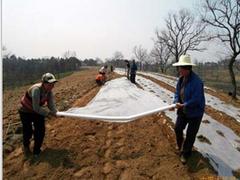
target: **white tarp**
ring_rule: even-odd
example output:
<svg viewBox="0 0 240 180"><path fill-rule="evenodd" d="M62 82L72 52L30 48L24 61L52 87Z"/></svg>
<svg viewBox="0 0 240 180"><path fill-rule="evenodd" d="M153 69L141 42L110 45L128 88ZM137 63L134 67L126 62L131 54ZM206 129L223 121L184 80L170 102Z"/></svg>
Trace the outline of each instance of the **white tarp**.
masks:
<svg viewBox="0 0 240 180"><path fill-rule="evenodd" d="M217 171L219 176L233 176L233 171L240 169L240 137L234 133L231 129L223 125L216 120L204 113L203 120L208 120L210 123L201 123L201 125L197 136L202 135L208 139L212 143L210 144L201 142L197 137L194 145L197 149L204 157L208 158L213 168ZM164 102L168 103L172 103L174 94L170 91L147 79L140 76L136 76L136 80L139 85L146 91L150 92L161 98ZM174 124L176 120L176 112L172 111L166 111L165 114L167 116L171 119ZM224 103L221 103L217 105L219 109L223 109L227 113L226 109L231 109L231 107L226 107ZM214 98L212 104L214 109L216 103ZM120 74L124 74L124 72L120 70L116 71ZM169 81L162 78L161 80L166 83ZM155 79L158 79L158 76L154 76ZM221 135L217 132L222 132L222 135ZM238 108L236 112L239 112L239 108Z"/></svg>
<svg viewBox="0 0 240 180"><path fill-rule="evenodd" d="M240 122L240 109L235 107L232 105L228 103L226 103L222 101L218 98L211 95L205 92L206 105L208 105L215 109L219 111L221 111L232 117L237 121ZM154 73L139 72L137 73L152 77L156 79L164 82L173 87L176 87L177 79L173 80L173 77L168 76L160 74ZM118 68L118 73L119 71L122 75L123 74L123 70L119 69ZM203 87L206 89L211 89L208 87Z"/></svg>
<svg viewBox="0 0 240 180"><path fill-rule="evenodd" d="M108 82L103 86L95 97L87 106L79 108L72 108L67 111L63 112L58 112L57 115L86 118L87 119L98 119L106 121L117 122L127 122L138 118L146 115L162 111L170 108L176 105L170 105L164 102L158 97L149 92L143 90L137 87L124 77L123 78L119 78Z"/></svg>
<svg viewBox="0 0 240 180"><path fill-rule="evenodd" d="M86 107L78 108L79 111L75 114L83 113L87 116L92 115L100 116L114 117L116 116L122 118L122 117L135 115L144 112L151 111L160 107L166 107L173 102L173 98L174 94L160 86L149 80L139 76L136 76L137 82L144 90L139 89L125 78L117 79L106 83L101 89L97 95ZM214 119L205 114L204 115L203 120L208 120L210 123L202 123L199 130L198 135L202 135L208 139L212 144L203 143L196 138L195 146L201 154L209 159L214 168L220 176L231 176L233 175L232 171L240 168L240 154L239 150L240 144L240 137L235 134L232 130L226 127ZM176 117L176 112L172 111L165 111L166 115L175 123ZM62 113L68 113L68 115L73 115L76 113L71 111L78 110L74 108ZM130 120L124 119L126 120L115 119L114 122L126 122ZM222 132L224 136L221 136L218 131ZM101 120L107 120L106 118ZM222 106L223 104L218 105Z"/></svg>

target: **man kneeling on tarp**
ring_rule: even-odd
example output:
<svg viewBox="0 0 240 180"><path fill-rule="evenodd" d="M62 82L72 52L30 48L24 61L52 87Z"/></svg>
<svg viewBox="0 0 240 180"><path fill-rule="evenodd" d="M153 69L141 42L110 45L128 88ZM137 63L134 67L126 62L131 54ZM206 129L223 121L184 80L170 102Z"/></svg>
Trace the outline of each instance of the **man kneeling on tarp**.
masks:
<svg viewBox="0 0 240 180"><path fill-rule="evenodd" d="M99 73L96 77L96 83L99 85L103 85L106 81L107 77L106 76L108 66L106 65L102 67L101 68L99 71Z"/></svg>

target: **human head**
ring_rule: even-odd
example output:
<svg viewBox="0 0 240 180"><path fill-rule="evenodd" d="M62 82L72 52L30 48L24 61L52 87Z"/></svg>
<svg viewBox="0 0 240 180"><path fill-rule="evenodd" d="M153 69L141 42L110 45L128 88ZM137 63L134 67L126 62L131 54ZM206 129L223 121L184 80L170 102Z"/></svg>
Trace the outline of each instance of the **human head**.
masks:
<svg viewBox="0 0 240 180"><path fill-rule="evenodd" d="M181 55L178 62L173 64L173 66L179 67L178 68L178 69L180 76L184 76L184 77L188 76L192 69L192 66L195 66L195 64L191 62L191 58L190 55L186 54L187 55Z"/></svg>
<svg viewBox="0 0 240 180"><path fill-rule="evenodd" d="M180 76L187 77L190 73L192 70L192 66L178 66L178 71Z"/></svg>
<svg viewBox="0 0 240 180"><path fill-rule="evenodd" d="M57 81L54 75L50 73L46 73L42 75L42 83L53 83L57 82Z"/></svg>
<svg viewBox="0 0 240 180"><path fill-rule="evenodd" d="M43 88L47 91L51 91L54 87L55 82L57 82L57 81L54 75L50 73L46 73L42 75L42 84Z"/></svg>
<svg viewBox="0 0 240 180"><path fill-rule="evenodd" d="M104 68L108 68L108 65L105 65Z"/></svg>

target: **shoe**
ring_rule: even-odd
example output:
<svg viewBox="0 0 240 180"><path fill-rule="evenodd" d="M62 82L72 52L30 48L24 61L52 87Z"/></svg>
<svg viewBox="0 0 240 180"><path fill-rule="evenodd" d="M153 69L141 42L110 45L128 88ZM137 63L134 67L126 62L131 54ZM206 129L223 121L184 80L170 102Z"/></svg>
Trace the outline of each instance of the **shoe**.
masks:
<svg viewBox="0 0 240 180"><path fill-rule="evenodd" d="M38 158L40 155L42 151L40 150L33 152L33 156L34 158Z"/></svg>
<svg viewBox="0 0 240 180"><path fill-rule="evenodd" d="M29 147L28 146L24 146L23 149L24 158L22 159L26 160L29 159L32 153L31 152Z"/></svg>
<svg viewBox="0 0 240 180"><path fill-rule="evenodd" d="M180 158L180 161L183 163L181 164L186 164L187 162L187 158L182 154Z"/></svg>
<svg viewBox="0 0 240 180"><path fill-rule="evenodd" d="M175 149L175 151L178 156L181 156L183 153L184 152L180 149L182 148L179 148L176 144Z"/></svg>
<svg viewBox="0 0 240 180"><path fill-rule="evenodd" d="M40 154L33 154L33 158L36 159L38 159L40 156Z"/></svg>

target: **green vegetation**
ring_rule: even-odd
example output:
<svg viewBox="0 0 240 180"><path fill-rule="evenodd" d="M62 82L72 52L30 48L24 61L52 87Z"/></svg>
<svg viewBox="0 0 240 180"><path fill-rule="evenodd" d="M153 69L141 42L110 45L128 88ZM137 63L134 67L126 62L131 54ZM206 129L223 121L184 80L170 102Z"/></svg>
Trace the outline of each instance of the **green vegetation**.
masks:
<svg viewBox="0 0 240 180"><path fill-rule="evenodd" d="M71 57L66 59L60 58L62 59L51 57L53 58L47 59L32 59L26 60L12 55L12 56L4 58L3 59L3 88L4 90L8 89L12 89L23 85L32 84L41 81L41 77L43 73L49 72L55 74L58 79L68 75L72 74L72 72L79 70L81 66L81 61L74 57Z"/></svg>

